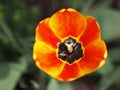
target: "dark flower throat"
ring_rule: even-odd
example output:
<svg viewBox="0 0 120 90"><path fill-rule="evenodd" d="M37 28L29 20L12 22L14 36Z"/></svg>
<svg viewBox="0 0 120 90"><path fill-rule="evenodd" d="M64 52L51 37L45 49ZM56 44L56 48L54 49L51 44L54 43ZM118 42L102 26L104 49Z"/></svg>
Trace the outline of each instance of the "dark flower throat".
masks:
<svg viewBox="0 0 120 90"><path fill-rule="evenodd" d="M58 46L58 57L65 61L66 61L70 64L71 64L76 60L81 59L79 58L83 57L83 50L81 44L82 43L76 42L76 40L70 37L69 38L64 40L64 42L61 42Z"/></svg>

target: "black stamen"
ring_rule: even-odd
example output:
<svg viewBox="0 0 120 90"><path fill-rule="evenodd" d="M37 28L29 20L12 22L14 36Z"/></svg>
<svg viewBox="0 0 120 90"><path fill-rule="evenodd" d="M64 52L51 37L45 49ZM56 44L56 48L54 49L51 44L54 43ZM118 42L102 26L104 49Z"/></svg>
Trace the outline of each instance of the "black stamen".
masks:
<svg viewBox="0 0 120 90"><path fill-rule="evenodd" d="M76 60L77 60L83 56L83 52L81 44L78 42L76 42L76 40L70 37L68 39L64 40L64 42L59 44L58 47L58 57L65 61L66 61L71 64L72 63ZM73 49L70 51L69 48Z"/></svg>

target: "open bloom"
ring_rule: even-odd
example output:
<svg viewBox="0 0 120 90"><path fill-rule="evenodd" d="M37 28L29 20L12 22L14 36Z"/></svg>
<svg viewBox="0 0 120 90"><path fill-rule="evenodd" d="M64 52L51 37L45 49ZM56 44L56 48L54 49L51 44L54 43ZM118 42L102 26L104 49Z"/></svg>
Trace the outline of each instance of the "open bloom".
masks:
<svg viewBox="0 0 120 90"><path fill-rule="evenodd" d="M96 70L105 64L105 60L107 56L107 51L105 43L101 38L100 32L100 28L98 22L91 16L84 16L80 13L73 9L69 8L67 9L63 9L57 12L50 17L43 20L39 23L36 29L35 41L33 49L33 58L37 67L47 73L51 76L58 79L58 80L65 81L71 81L76 79L87 74L92 72Z"/></svg>

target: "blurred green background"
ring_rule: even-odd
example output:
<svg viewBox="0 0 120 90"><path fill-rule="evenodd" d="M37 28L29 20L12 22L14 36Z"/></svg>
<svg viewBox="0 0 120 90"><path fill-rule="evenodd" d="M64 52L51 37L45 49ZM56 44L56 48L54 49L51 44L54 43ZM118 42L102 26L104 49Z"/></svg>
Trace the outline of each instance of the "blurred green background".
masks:
<svg viewBox="0 0 120 90"><path fill-rule="evenodd" d="M0 0L0 90L120 90L120 0ZM49 17L54 13L59 10L63 8L67 8L69 7L73 8L79 11L85 15L91 15L95 17L97 19L100 24L102 37L106 42L108 50L108 57L106 63L102 68L91 74L87 75L72 82L66 83L57 81L38 69L34 64L34 63L32 59L32 49L34 41L35 29L39 21L47 17Z"/></svg>

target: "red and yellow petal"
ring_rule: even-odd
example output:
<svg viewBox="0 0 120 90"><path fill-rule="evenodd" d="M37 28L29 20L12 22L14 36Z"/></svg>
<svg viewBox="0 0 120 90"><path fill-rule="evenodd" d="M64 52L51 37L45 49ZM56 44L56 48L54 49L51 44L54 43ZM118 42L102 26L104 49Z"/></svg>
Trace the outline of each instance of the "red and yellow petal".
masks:
<svg viewBox="0 0 120 90"><path fill-rule="evenodd" d="M67 82L65 81L71 81L76 80L74 79L81 77L79 76L83 76L83 75L81 72L80 74L81 70L78 64L77 63L69 64L66 63L61 73L58 77L59 80Z"/></svg>
<svg viewBox="0 0 120 90"><path fill-rule="evenodd" d="M80 67L82 71L82 73L86 73L84 74L90 73L94 71L99 68L105 64L105 60L107 56L107 51L106 46L103 40L99 39L96 40L90 44L86 47L84 53L84 57L78 62Z"/></svg>
<svg viewBox="0 0 120 90"><path fill-rule="evenodd" d="M85 47L89 44L95 40L100 38L101 37L100 34L100 28L98 22L91 16L86 16L87 22L87 26L85 31L81 37L80 38L80 43L81 41L84 47Z"/></svg>
<svg viewBox="0 0 120 90"><path fill-rule="evenodd" d="M77 37L83 33L85 28L86 28L87 22L84 16L75 10L73 9L68 8L70 9L63 9L53 15L50 19L49 23L50 27L54 33L61 37L62 38L66 37L71 36Z"/></svg>
<svg viewBox="0 0 120 90"><path fill-rule="evenodd" d="M59 75L63 68L64 64L65 63L61 62L58 58L57 60L56 53L55 49L54 49L46 44L42 42L36 41L38 42L35 42L33 49L33 58L35 62L39 69L40 69L47 73L53 77L57 77L55 76Z"/></svg>
<svg viewBox="0 0 120 90"><path fill-rule="evenodd" d="M55 48L57 48L57 43L61 41L52 31L49 27L48 22L49 24L49 18L48 18L44 20L39 23L36 29L36 40L38 40L42 41Z"/></svg>

